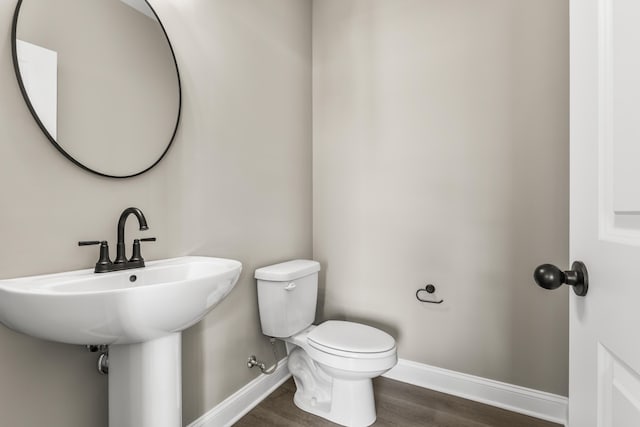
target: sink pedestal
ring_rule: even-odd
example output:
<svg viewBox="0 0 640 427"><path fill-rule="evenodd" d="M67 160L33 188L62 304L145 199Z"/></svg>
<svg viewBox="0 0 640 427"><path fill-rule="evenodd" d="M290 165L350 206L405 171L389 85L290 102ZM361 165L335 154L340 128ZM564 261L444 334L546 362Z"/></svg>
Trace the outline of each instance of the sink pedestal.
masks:
<svg viewBox="0 0 640 427"><path fill-rule="evenodd" d="M181 383L181 333L174 333L167 336L143 343L123 345L110 345L109 350L109 427L182 427L181 414L182 410Z"/></svg>

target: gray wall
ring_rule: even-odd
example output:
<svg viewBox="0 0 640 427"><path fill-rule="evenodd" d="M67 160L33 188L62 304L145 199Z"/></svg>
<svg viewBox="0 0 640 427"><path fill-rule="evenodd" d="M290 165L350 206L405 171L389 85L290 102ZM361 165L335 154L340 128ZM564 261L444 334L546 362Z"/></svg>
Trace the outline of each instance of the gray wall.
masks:
<svg viewBox="0 0 640 427"><path fill-rule="evenodd" d="M376 324L396 336L402 358L559 394L566 395L568 371L568 291L545 292L535 286L530 277L536 265L547 261L568 267L568 2L564 0L322 0L313 2L313 76L314 256L324 267L320 316L360 320ZM414 292L428 283L435 284L443 305L420 304Z"/></svg>
<svg viewBox="0 0 640 427"><path fill-rule="evenodd" d="M246 357L254 352L268 361L271 356L268 342L260 335L253 271L256 267L296 257L311 257L311 113L310 0L199 0L187 2L154 2L177 51L184 87L184 115L176 143L166 159L153 171L132 180L114 181L87 174L62 157L42 135L23 102L13 74L10 52L10 24L15 1L0 3L0 58L0 195L0 278L5 278L91 267L96 260L96 248L77 248L77 240L107 238L114 245L116 219L123 208L132 205L142 208L150 223L149 235L158 237L158 242L144 248L147 260L191 254L236 258L244 264L243 274L231 295L197 326L184 333L183 355L184 423L189 423L259 374L246 368ZM0 424L21 427L44 425L55 427L106 426L106 379L94 372L95 357L80 347L45 342L21 335L0 326ZM132 226L127 235L136 234Z"/></svg>

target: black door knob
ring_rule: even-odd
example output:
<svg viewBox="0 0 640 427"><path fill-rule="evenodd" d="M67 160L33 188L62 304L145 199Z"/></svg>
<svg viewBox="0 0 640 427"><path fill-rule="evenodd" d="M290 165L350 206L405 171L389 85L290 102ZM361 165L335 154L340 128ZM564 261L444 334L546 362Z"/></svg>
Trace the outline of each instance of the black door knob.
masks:
<svg viewBox="0 0 640 427"><path fill-rule="evenodd" d="M572 265L572 269L568 271L563 271L551 264L544 264L537 267L534 273L534 279L539 286L545 289L551 290L556 289L565 284L572 286L575 293L579 296L585 296L588 291L588 275L586 267L581 261L575 261Z"/></svg>

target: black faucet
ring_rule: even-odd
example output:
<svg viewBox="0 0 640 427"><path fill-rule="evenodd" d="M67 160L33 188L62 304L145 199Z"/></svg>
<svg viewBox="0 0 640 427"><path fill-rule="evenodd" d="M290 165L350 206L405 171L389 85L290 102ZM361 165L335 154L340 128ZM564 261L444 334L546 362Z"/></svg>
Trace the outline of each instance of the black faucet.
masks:
<svg viewBox="0 0 640 427"><path fill-rule="evenodd" d="M126 221L131 213L137 217L141 231L148 230L148 226L144 215L139 208L131 207L124 210L120 216L117 228L117 252L115 260L112 263L109 256L109 250L107 241L84 241L78 242L79 246L94 245L100 244L100 257L95 266L95 273L101 273L136 268L140 268L145 266L143 257L141 255L140 242L152 241L156 241L156 237L139 239L134 239L131 259L127 260L125 254L125 244L124 237Z"/></svg>
<svg viewBox="0 0 640 427"><path fill-rule="evenodd" d="M120 216L117 227L117 253L113 264L125 264L128 262L125 257L125 246L124 237L126 221L131 214L133 214L137 217L139 224L139 228L141 231L148 230L148 226L144 215L140 209L133 207L131 207L124 210ZM141 265L144 266L143 260ZM135 260L132 262L139 262ZM134 266L129 268L135 268Z"/></svg>

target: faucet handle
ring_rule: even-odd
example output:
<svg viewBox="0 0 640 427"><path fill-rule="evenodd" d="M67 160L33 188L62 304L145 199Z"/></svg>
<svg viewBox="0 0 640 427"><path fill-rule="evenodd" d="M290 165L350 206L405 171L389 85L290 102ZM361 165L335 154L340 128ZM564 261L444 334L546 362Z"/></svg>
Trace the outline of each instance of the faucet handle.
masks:
<svg viewBox="0 0 640 427"><path fill-rule="evenodd" d="M102 243L101 241L79 241L78 244L78 246L85 246L94 245L98 245Z"/></svg>
<svg viewBox="0 0 640 427"><path fill-rule="evenodd" d="M139 267L144 267L144 259L141 255L140 242L153 242L157 240L154 236L149 238L134 239L133 244L133 250L131 258L127 261L130 263L137 263Z"/></svg>
<svg viewBox="0 0 640 427"><path fill-rule="evenodd" d="M108 241L81 241L77 243L79 246L100 245L100 252L99 259L95 265L95 273L101 273L105 272L110 271L112 264L109 255Z"/></svg>

